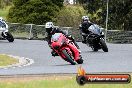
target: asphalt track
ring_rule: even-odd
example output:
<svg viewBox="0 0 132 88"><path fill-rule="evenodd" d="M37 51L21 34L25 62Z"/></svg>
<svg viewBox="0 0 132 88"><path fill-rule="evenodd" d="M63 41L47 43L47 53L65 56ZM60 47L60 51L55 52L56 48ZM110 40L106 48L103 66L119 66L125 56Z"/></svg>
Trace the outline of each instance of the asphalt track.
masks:
<svg viewBox="0 0 132 88"><path fill-rule="evenodd" d="M51 50L48 46L46 41L36 40L17 40L17 39L12 43L10 43L6 40L0 40L0 54L8 54L17 56L26 57L34 60L34 63L28 66L18 67L2 68L0 68L0 75L10 75L33 74L38 74L57 73L77 73L77 68L81 65L71 65L63 60L59 57L52 57L50 53L51 51ZM94 52L87 46L86 45L79 42L78 41L84 62L82 65L82 66L88 73L112 72L132 72L132 44L113 44L107 43L109 50L109 52L104 52L101 50L97 51L99 52Z"/></svg>

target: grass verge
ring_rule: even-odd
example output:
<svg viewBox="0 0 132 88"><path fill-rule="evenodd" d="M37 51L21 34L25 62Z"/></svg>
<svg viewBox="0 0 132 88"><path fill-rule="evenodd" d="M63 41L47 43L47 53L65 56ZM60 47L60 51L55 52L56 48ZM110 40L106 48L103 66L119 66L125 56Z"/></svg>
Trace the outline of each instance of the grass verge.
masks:
<svg viewBox="0 0 132 88"><path fill-rule="evenodd" d="M9 56L0 54L0 67L3 66L5 66L13 64L18 63L18 60Z"/></svg>
<svg viewBox="0 0 132 88"><path fill-rule="evenodd" d="M86 84L83 86L78 85L76 82L75 76L71 75L73 76L55 76L39 77L28 77L11 78L3 79L3 82L1 78L0 81L1 79L0 84L0 88L132 88L132 84L131 83L127 84Z"/></svg>

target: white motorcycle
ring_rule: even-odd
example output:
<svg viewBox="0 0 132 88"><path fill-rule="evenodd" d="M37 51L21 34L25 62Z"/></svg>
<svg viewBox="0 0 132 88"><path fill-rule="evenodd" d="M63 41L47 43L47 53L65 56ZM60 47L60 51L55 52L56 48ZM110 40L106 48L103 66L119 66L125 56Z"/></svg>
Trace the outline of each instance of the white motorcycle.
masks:
<svg viewBox="0 0 132 88"><path fill-rule="evenodd" d="M13 42L14 40L14 39L11 33L9 32L8 31L8 25L4 22L0 21L0 36L9 41L9 42Z"/></svg>

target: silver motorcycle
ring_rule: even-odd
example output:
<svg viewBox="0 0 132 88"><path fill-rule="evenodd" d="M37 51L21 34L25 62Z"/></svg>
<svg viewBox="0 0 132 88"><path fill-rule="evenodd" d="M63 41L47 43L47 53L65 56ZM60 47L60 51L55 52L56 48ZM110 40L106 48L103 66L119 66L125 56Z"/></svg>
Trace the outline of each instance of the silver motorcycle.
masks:
<svg viewBox="0 0 132 88"><path fill-rule="evenodd" d="M95 24L91 25L88 29L90 32L91 33L87 35L86 40L86 44L91 47L93 51L99 51L97 50L102 49L104 52L108 52L108 48L105 42L104 38L104 34L99 26Z"/></svg>
<svg viewBox="0 0 132 88"><path fill-rule="evenodd" d="M13 36L12 35L8 30L8 26L4 21L0 21L0 36L9 41L9 42L13 42L14 40Z"/></svg>

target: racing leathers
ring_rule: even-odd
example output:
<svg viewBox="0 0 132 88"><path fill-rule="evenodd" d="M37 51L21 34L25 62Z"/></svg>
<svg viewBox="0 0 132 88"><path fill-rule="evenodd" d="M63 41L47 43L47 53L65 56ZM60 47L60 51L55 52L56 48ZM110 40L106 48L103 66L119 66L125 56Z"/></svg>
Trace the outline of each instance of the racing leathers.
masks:
<svg viewBox="0 0 132 88"><path fill-rule="evenodd" d="M89 33L90 33L88 29L91 25L92 25L94 24L88 21L83 21L79 26L80 31L82 36L82 43L86 43L86 38Z"/></svg>
<svg viewBox="0 0 132 88"><path fill-rule="evenodd" d="M74 39L71 35L66 35L66 33L60 29L58 28L53 28L52 31L48 32L47 33L47 39L46 39L50 48L51 48L50 43L51 45L51 38L53 34L57 33L61 33L65 35L69 40L73 40L72 41L79 50L79 47ZM54 51L51 52L52 56L58 56L56 52L52 49Z"/></svg>

